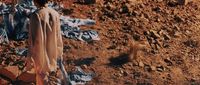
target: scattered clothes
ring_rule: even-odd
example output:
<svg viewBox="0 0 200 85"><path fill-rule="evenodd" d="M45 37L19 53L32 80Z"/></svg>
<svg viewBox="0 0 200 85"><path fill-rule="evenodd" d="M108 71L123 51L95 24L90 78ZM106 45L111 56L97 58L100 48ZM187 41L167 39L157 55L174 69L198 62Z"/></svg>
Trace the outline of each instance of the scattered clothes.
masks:
<svg viewBox="0 0 200 85"><path fill-rule="evenodd" d="M28 52L28 49L26 48L16 48L15 51L16 54L20 56L27 56Z"/></svg>
<svg viewBox="0 0 200 85"><path fill-rule="evenodd" d="M76 67L76 71L74 72L70 72L69 75L66 71L62 62L62 59L58 59L57 63L58 63L59 68L60 68L64 79L64 83L67 85L75 85L86 84L87 82L92 80L92 78L96 75L93 73L85 73L80 67Z"/></svg>
<svg viewBox="0 0 200 85"><path fill-rule="evenodd" d="M2 28L0 28L0 43L9 43L8 37L5 30Z"/></svg>
<svg viewBox="0 0 200 85"><path fill-rule="evenodd" d="M60 5L56 3L52 2L49 2L48 5L48 7L50 7L56 10L56 11L60 11L63 10L64 6L62 4Z"/></svg>
<svg viewBox="0 0 200 85"><path fill-rule="evenodd" d="M3 19L4 23L3 21L4 25L4 28L7 28L5 29L6 31L9 38L11 36L13 31L14 31L14 27L13 16L12 14L5 14L7 15L3 15Z"/></svg>
<svg viewBox="0 0 200 85"><path fill-rule="evenodd" d="M60 57L58 60L57 58L57 63L62 73L62 75L64 79L64 84L66 85L70 85L70 81L71 81L68 74L65 69L64 64L63 66L63 61Z"/></svg>
<svg viewBox="0 0 200 85"><path fill-rule="evenodd" d="M11 9L11 5L7 5L4 3L3 2L0 6L0 15L6 14L10 13Z"/></svg>
<svg viewBox="0 0 200 85"><path fill-rule="evenodd" d="M80 67L76 67L77 71L75 72L73 72L69 73L69 76L70 80L69 78L71 85L76 85L85 84L89 81L91 81L95 74L93 73L85 73Z"/></svg>
<svg viewBox="0 0 200 85"><path fill-rule="evenodd" d="M26 5L30 6L33 6L34 5L33 0L21 0L17 3Z"/></svg>
<svg viewBox="0 0 200 85"><path fill-rule="evenodd" d="M80 30L79 26L84 25L94 25L95 23L95 21L90 19L75 19L68 17L62 16L61 19L61 27L62 33L65 37L73 39L81 40L82 41L89 42L95 40L100 40L100 39L97 32L93 30Z"/></svg>
<svg viewBox="0 0 200 85"><path fill-rule="evenodd" d="M9 38L11 38L15 40L23 40L28 37L26 36L28 35L24 35L29 33L28 32L27 26L29 22L28 16L36 10L37 8L33 5L32 0L22 0L19 4L15 5L15 7L14 9L11 5L7 5L3 4L0 6L0 9L3 11L0 11L0 15L3 15L3 18L4 22L3 22L5 26L3 27L5 28Z"/></svg>
<svg viewBox="0 0 200 85"><path fill-rule="evenodd" d="M12 13L12 9L13 9L11 5L7 5L3 4L0 6L0 15L3 15L4 21L4 26L1 28L5 28L7 33L8 37L13 39L16 40L24 40L28 38L28 32L29 16L36 10L37 10L36 6L34 5L32 0L22 0L19 4L15 5L15 12ZM82 41L89 42L95 40L100 40L100 39L97 32L93 30L80 30L80 27L78 26L85 25L94 25L95 23L95 21L90 19L76 19L64 16L61 16L61 27L62 35L66 37L66 38L75 39ZM49 2L47 6L51 7L56 10L59 11L63 9L63 5L58 5L58 4L53 2Z"/></svg>

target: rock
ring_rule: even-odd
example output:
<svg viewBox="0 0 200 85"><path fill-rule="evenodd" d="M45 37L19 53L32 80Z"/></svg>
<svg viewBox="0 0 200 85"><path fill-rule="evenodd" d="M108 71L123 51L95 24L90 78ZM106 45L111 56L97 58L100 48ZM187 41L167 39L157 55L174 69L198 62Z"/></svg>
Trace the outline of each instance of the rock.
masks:
<svg viewBox="0 0 200 85"><path fill-rule="evenodd" d="M131 64L133 66L138 66L140 64L135 60L133 60Z"/></svg>
<svg viewBox="0 0 200 85"><path fill-rule="evenodd" d="M120 73L123 74L124 73L123 69L120 69Z"/></svg>
<svg viewBox="0 0 200 85"><path fill-rule="evenodd" d="M13 81L15 81L18 76L18 74L19 76L21 72L20 71L18 67L16 66L9 66L7 67L1 68L0 71L0 75L2 75L8 78Z"/></svg>
<svg viewBox="0 0 200 85"><path fill-rule="evenodd" d="M177 15L175 15L174 18L175 21L179 23L184 21L185 20L181 17Z"/></svg>
<svg viewBox="0 0 200 85"><path fill-rule="evenodd" d="M158 50L162 47L158 44L155 44L155 49Z"/></svg>
<svg viewBox="0 0 200 85"><path fill-rule="evenodd" d="M155 0L158 2L163 2L163 0Z"/></svg>
<svg viewBox="0 0 200 85"><path fill-rule="evenodd" d="M151 66L151 70L154 71L156 71L156 67L155 66Z"/></svg>
<svg viewBox="0 0 200 85"><path fill-rule="evenodd" d="M161 72L165 71L165 68L162 66L158 66L156 67L157 71Z"/></svg>
<svg viewBox="0 0 200 85"><path fill-rule="evenodd" d="M181 37L181 33L179 32L175 32L174 35L174 37L179 38Z"/></svg>
<svg viewBox="0 0 200 85"><path fill-rule="evenodd" d="M20 76L19 74L18 80L25 82L35 82L36 81L36 77L35 70L33 68L31 71L23 72Z"/></svg>
<svg viewBox="0 0 200 85"><path fill-rule="evenodd" d="M188 40L184 42L183 41L184 45L185 45L192 48L196 48L199 47L199 42L195 40L190 40L192 39Z"/></svg>
<svg viewBox="0 0 200 85"><path fill-rule="evenodd" d="M63 74L62 76L62 71L59 69L57 72L56 77L60 79L64 79Z"/></svg>
<svg viewBox="0 0 200 85"><path fill-rule="evenodd" d="M196 18L199 19L200 19L200 14L195 15Z"/></svg>
<svg viewBox="0 0 200 85"><path fill-rule="evenodd" d="M159 7L155 7L157 8L153 8L153 11L157 12L161 12L161 8ZM158 17L158 19L159 19L159 18Z"/></svg>
<svg viewBox="0 0 200 85"><path fill-rule="evenodd" d="M174 1L171 1L166 4L169 4L167 5L171 7L175 7L179 4L178 3Z"/></svg>
<svg viewBox="0 0 200 85"><path fill-rule="evenodd" d="M88 68L88 66L84 64L84 65L81 66L81 68L86 69Z"/></svg>
<svg viewBox="0 0 200 85"><path fill-rule="evenodd" d="M150 66L149 65L145 65L144 68L145 71L151 72L152 70Z"/></svg>
<svg viewBox="0 0 200 85"><path fill-rule="evenodd" d="M130 13L131 11L130 5L126 4L122 6L120 10L121 13Z"/></svg>
<svg viewBox="0 0 200 85"><path fill-rule="evenodd" d="M0 85L9 85L9 81L5 80L1 78L0 79Z"/></svg>
<svg viewBox="0 0 200 85"><path fill-rule="evenodd" d="M142 75L142 73L140 72L134 72L133 75L134 80L135 79L139 79Z"/></svg>
<svg viewBox="0 0 200 85"><path fill-rule="evenodd" d="M139 63L139 67L144 67L144 63L140 61Z"/></svg>
<svg viewBox="0 0 200 85"><path fill-rule="evenodd" d="M170 40L171 38L168 34L164 34L164 36L163 34L164 40Z"/></svg>
<svg viewBox="0 0 200 85"><path fill-rule="evenodd" d="M128 76L129 74L129 72L125 71L124 70L124 74L123 72L124 76Z"/></svg>
<svg viewBox="0 0 200 85"><path fill-rule="evenodd" d="M178 3L181 5L187 5L189 1L190 0L178 0Z"/></svg>
<svg viewBox="0 0 200 85"><path fill-rule="evenodd" d="M181 28L179 26L175 25L174 29L178 31L180 31Z"/></svg>
<svg viewBox="0 0 200 85"><path fill-rule="evenodd" d="M172 66L173 65L172 61L168 58L166 59L164 59L164 61L167 65L168 66Z"/></svg>
<svg viewBox="0 0 200 85"><path fill-rule="evenodd" d="M117 77L121 77L124 76L120 73L114 73L113 75Z"/></svg>
<svg viewBox="0 0 200 85"><path fill-rule="evenodd" d="M155 39L160 38L160 35L156 32L158 31L150 30L150 32L151 36Z"/></svg>

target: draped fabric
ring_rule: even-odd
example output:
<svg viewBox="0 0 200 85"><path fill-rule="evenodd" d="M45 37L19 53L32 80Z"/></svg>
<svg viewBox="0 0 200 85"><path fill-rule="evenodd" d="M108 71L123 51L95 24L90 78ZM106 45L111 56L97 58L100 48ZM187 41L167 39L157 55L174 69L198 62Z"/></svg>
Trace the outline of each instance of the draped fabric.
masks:
<svg viewBox="0 0 200 85"><path fill-rule="evenodd" d="M36 73L43 74L47 72L54 71L57 69L57 59L62 57L63 51L63 45L61 33L60 28L60 17L58 13L54 10L50 8L46 7L42 7L44 8L41 8L32 14L30 18L29 33L29 40L28 38L29 46L29 51L28 56L29 56L33 59L35 66Z"/></svg>

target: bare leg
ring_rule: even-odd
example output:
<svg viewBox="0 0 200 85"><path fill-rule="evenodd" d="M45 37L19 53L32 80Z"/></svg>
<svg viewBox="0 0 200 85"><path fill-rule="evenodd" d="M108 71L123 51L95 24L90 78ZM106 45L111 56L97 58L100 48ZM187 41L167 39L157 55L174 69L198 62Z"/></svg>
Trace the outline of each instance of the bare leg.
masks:
<svg viewBox="0 0 200 85"><path fill-rule="evenodd" d="M42 76L38 73L36 73L36 85L44 85L44 82Z"/></svg>
<svg viewBox="0 0 200 85"><path fill-rule="evenodd" d="M63 60L59 58L58 61L58 65L62 73L64 79L64 83L66 83L63 85L70 85L70 84L69 80L70 82L69 77L66 71L62 62Z"/></svg>

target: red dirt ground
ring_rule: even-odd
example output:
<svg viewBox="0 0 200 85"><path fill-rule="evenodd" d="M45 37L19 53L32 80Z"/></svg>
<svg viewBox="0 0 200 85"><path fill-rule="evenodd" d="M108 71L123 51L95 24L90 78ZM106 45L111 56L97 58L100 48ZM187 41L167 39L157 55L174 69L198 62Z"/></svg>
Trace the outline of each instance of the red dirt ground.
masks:
<svg viewBox="0 0 200 85"><path fill-rule="evenodd" d="M84 70L88 72L92 72L97 73L95 77L92 81L87 83L87 85L172 85L200 85L200 50L199 46L200 36L200 1L196 0L197 1L193 0L186 5L179 5L178 2L171 0L99 0L94 4L85 4L73 3L73 0L68 0L63 2L66 8L66 9L63 13L69 16L77 18L88 18L96 20L97 24L94 26L84 26L80 29L90 29L98 31L100 36L101 40L88 43L70 39L63 38L64 42L64 58L66 69L67 71L71 71L77 66L81 66ZM23 41L11 41L10 44L4 45L0 45L0 63L4 63L0 67L5 67L9 65L17 65L12 62L20 61L25 58L17 57L11 50L12 48L21 47L25 47L28 45ZM134 42L140 43L146 46L142 50L138 52L137 58L133 58L132 62L128 62L127 56L133 53L129 51L131 48L136 49L130 44Z"/></svg>

